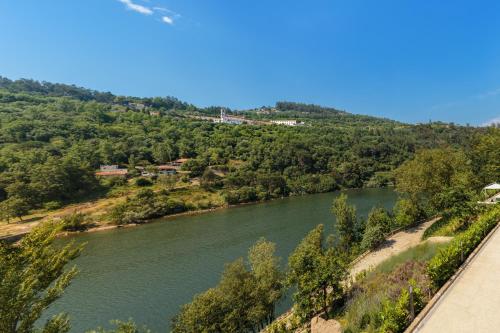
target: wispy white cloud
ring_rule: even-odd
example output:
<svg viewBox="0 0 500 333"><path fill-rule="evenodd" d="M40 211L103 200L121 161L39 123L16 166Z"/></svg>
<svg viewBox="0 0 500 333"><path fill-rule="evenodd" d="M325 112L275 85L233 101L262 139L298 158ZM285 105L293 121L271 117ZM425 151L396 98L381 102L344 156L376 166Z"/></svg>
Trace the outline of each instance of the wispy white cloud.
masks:
<svg viewBox="0 0 500 333"><path fill-rule="evenodd" d="M123 4L124 4L127 9L131 10L144 15L153 16L159 21L166 24L170 25L174 25L174 23L182 17L179 13L173 11L165 7L159 6L153 3L149 0L142 0L143 2L152 3L148 6L135 3L133 0L116 0Z"/></svg>
<svg viewBox="0 0 500 333"><path fill-rule="evenodd" d="M165 24L173 25L174 23L174 22L173 18L172 18L168 16L162 16L162 22L167 23Z"/></svg>
<svg viewBox="0 0 500 333"><path fill-rule="evenodd" d="M128 9L144 15L152 15L154 12L151 8L141 5L134 3L130 0L117 0L122 3L126 6L127 10Z"/></svg>
<svg viewBox="0 0 500 333"><path fill-rule="evenodd" d="M162 7L155 6L157 7L153 7L153 10L163 12L169 12L171 11L166 8Z"/></svg>

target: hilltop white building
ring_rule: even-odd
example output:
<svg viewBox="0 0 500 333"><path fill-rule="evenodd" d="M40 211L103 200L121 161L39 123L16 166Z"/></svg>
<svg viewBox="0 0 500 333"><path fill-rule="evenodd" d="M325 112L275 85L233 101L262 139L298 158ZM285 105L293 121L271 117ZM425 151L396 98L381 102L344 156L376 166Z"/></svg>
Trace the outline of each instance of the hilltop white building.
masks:
<svg viewBox="0 0 500 333"><path fill-rule="evenodd" d="M271 120L271 123L279 125L294 126L300 126L305 124L296 120Z"/></svg>
<svg viewBox="0 0 500 333"><path fill-rule="evenodd" d="M236 124L240 124L244 123L244 121L240 119L233 117L228 117L224 109L221 109L220 112L220 118L212 120L216 123Z"/></svg>

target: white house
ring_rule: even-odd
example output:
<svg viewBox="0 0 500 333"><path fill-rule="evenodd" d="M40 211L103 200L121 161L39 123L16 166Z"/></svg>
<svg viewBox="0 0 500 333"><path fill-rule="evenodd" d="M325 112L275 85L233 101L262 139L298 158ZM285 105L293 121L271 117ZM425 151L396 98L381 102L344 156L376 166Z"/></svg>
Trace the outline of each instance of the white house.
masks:
<svg viewBox="0 0 500 333"><path fill-rule="evenodd" d="M296 120L271 120L271 123L280 125L293 126L299 126L305 124L302 122L300 122Z"/></svg>

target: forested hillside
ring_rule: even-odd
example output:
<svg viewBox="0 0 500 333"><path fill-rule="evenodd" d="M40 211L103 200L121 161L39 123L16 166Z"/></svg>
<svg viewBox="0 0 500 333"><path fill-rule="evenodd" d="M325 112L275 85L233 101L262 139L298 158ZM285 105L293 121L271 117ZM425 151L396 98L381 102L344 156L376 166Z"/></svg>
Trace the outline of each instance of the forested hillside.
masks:
<svg viewBox="0 0 500 333"><path fill-rule="evenodd" d="M228 203L262 200L294 194L323 192L345 187L384 186L391 183L391 171L413 155L418 149L447 146L467 147L475 135L485 129L438 123L410 125L373 117L355 115L331 108L283 102L278 102L272 112L243 111L242 115L255 118L299 118L305 120L306 126L294 127L271 125L240 125L218 124L193 118L192 115L215 114L219 108L200 108L172 97L160 98L138 98L119 96L66 85L26 80L13 81L0 77L0 200L3 205L21 207L22 212L35 208L59 206L114 184L100 182L93 174L102 164L118 164L133 171L134 167L162 164L181 157L190 159L182 168L189 172L184 181L200 178L201 184L208 190L221 191Z"/></svg>

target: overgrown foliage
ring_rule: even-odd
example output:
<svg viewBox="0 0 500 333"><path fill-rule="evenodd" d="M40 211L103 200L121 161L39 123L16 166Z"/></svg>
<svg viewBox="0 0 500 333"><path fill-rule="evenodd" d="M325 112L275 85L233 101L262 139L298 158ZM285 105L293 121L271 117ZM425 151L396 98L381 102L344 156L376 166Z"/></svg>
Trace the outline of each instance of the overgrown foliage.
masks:
<svg viewBox="0 0 500 333"><path fill-rule="evenodd" d="M436 253L437 246L425 244L406 251L386 261L362 278L355 282L349 294L348 300L340 319L343 324L344 332L356 333L361 332L377 332L382 331L393 332L389 329L396 329L393 331L399 331L401 327L405 328L409 320L408 291L410 284L416 292L415 296L423 301L414 309L417 314L421 307L429 298L431 283L426 273L426 261Z"/></svg>
<svg viewBox="0 0 500 333"><path fill-rule="evenodd" d="M34 229L17 245L0 242L0 332L19 333L39 332L34 326L36 321L40 318L42 314L54 301L60 297L77 272L75 267L65 271L66 265L80 254L82 247L70 243L62 247L53 245L56 234L59 229L54 224L47 224ZM60 314L49 319L42 328L42 332L54 332L60 333L69 331L70 326L67 316Z"/></svg>
<svg viewBox="0 0 500 333"><path fill-rule="evenodd" d="M155 218L170 214L180 213L185 211L188 209L182 201L167 197L169 195L162 192L158 193L153 192L151 189L142 189L135 195L131 197L127 197L126 201L115 206L111 212L110 215L111 220L116 224L120 224L141 223L149 219Z"/></svg>

